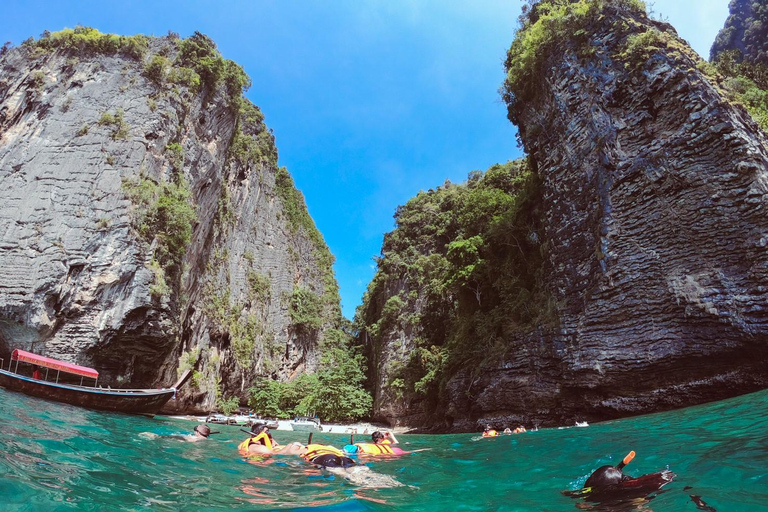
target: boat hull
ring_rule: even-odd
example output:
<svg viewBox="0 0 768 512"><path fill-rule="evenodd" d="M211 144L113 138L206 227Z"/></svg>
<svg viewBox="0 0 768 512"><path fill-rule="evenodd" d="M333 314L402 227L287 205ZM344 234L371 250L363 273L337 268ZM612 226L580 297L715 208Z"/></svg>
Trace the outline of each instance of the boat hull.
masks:
<svg viewBox="0 0 768 512"><path fill-rule="evenodd" d="M35 379L4 370L0 370L0 386L12 391L20 392L31 396L74 405L90 409L153 416L175 395L175 389L118 390L61 384Z"/></svg>
<svg viewBox="0 0 768 512"><path fill-rule="evenodd" d="M315 423L310 422L308 423L295 423L291 422L290 424L293 430L301 432L316 432L321 431L321 427Z"/></svg>

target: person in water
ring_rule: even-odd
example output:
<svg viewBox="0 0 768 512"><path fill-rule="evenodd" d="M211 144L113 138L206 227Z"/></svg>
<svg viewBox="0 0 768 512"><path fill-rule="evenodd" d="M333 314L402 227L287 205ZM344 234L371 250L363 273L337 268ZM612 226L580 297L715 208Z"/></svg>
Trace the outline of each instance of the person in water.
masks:
<svg viewBox="0 0 768 512"><path fill-rule="evenodd" d="M311 444L300 447L296 454L306 461L320 467L333 474L346 479L360 487L377 488L400 487L404 485L391 477L373 472L369 467L357 463L352 459L348 457L341 451L332 446L316 444Z"/></svg>
<svg viewBox="0 0 768 512"><path fill-rule="evenodd" d="M372 442L375 444L390 445L395 444L399 444L399 442L392 432L387 432L375 431L371 434Z"/></svg>
<svg viewBox="0 0 768 512"><path fill-rule="evenodd" d="M187 441L192 442L196 442L204 440L208 438L213 433L208 425L203 424L196 426L193 430L193 434L189 436L185 436Z"/></svg>
<svg viewBox="0 0 768 512"><path fill-rule="evenodd" d="M506 427L503 432L504 435L510 435L512 434L512 430L508 427Z"/></svg>
<svg viewBox="0 0 768 512"><path fill-rule="evenodd" d="M311 444L303 447L299 452L299 456L308 462L326 468L333 468L337 467L346 468L356 465L355 461L345 455L343 451L339 450L332 446L317 444Z"/></svg>
<svg viewBox="0 0 768 512"><path fill-rule="evenodd" d="M238 447L239 452L244 456L253 455L293 454L298 454L298 448L302 446L300 442L292 443L282 448L269 432L269 425L262 423L257 423L252 426L251 431L251 436L240 444Z"/></svg>
<svg viewBox="0 0 768 512"><path fill-rule="evenodd" d="M572 497L582 497L591 501L602 501L606 500L643 498L659 490L674 478L675 474L668 470L649 474L634 478L624 474L622 470L635 456L635 452L631 451L626 457L615 466L607 465L600 467L592 473L586 481L582 489L563 493Z"/></svg>
<svg viewBox="0 0 768 512"><path fill-rule="evenodd" d="M482 437L494 437L499 435L497 431L493 429L492 429L491 425L486 425L486 426L483 432Z"/></svg>
<svg viewBox="0 0 768 512"><path fill-rule="evenodd" d="M191 434L180 434L164 435L162 436L155 433L145 432L140 433L139 436L149 439L155 439L161 437L167 437L172 439L176 439L189 442L198 442L207 439L210 435L219 433L217 432L212 432L208 425L203 424L195 426Z"/></svg>

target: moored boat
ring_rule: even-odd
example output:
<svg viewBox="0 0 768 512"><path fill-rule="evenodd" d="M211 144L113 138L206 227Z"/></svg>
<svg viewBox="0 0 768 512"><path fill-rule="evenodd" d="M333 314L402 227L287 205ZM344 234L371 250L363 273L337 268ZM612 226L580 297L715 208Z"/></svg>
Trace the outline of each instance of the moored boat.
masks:
<svg viewBox="0 0 768 512"><path fill-rule="evenodd" d="M309 432L320 431L322 430L319 418L303 417L297 417L289 423L294 431Z"/></svg>
<svg viewBox="0 0 768 512"><path fill-rule="evenodd" d="M12 391L17 391L32 396L92 409L153 416L171 399L191 375L188 369L171 388L153 389L115 389L96 386L99 374L96 370L16 349L12 353L7 370L3 368L2 359L0 359L0 386ZM30 376L19 373L19 362L45 368L45 377L36 369ZM80 376L80 385L60 381L62 371L69 380L74 376ZM94 380L94 386L86 386L82 383L86 378ZM55 370L55 380L52 374L49 378L50 370ZM11 369L15 360L15 369Z"/></svg>

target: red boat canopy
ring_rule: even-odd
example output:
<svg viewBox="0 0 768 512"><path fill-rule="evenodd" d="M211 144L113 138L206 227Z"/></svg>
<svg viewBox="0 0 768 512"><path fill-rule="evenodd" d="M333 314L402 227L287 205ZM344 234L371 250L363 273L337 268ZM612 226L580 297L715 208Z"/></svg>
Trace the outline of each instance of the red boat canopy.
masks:
<svg viewBox="0 0 768 512"><path fill-rule="evenodd" d="M44 367L82 376L97 379L99 374L96 370L46 357L17 349L15 349L12 354L11 359L38 365Z"/></svg>

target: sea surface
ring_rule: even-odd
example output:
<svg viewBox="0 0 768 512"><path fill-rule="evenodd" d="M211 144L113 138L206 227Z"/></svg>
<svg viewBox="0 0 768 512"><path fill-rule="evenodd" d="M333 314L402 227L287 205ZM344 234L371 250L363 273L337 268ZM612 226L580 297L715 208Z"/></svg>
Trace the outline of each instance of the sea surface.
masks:
<svg viewBox="0 0 768 512"><path fill-rule="evenodd" d="M0 511L108 511L307 510L330 512L384 511L545 511L609 510L672 511L768 511L768 391L681 410L590 425L584 428L541 429L535 432L484 439L472 434L450 435L400 435L401 446L408 450L427 448L431 450L369 463L371 471L393 477L405 486L381 489L362 488L290 456L248 461L238 455L237 445L247 436L234 426L214 426L219 432L203 442L189 443L169 436L189 433L196 423L159 416L151 418L97 412L35 399L0 389ZM593 470L602 465L618 463L632 449L638 454L624 471L632 477L668 468L678 476L651 499L609 506L584 502L562 495L562 491L579 489ZM342 446L350 439L340 434L314 434L314 441ZM306 434L273 432L279 442L306 441Z"/></svg>

